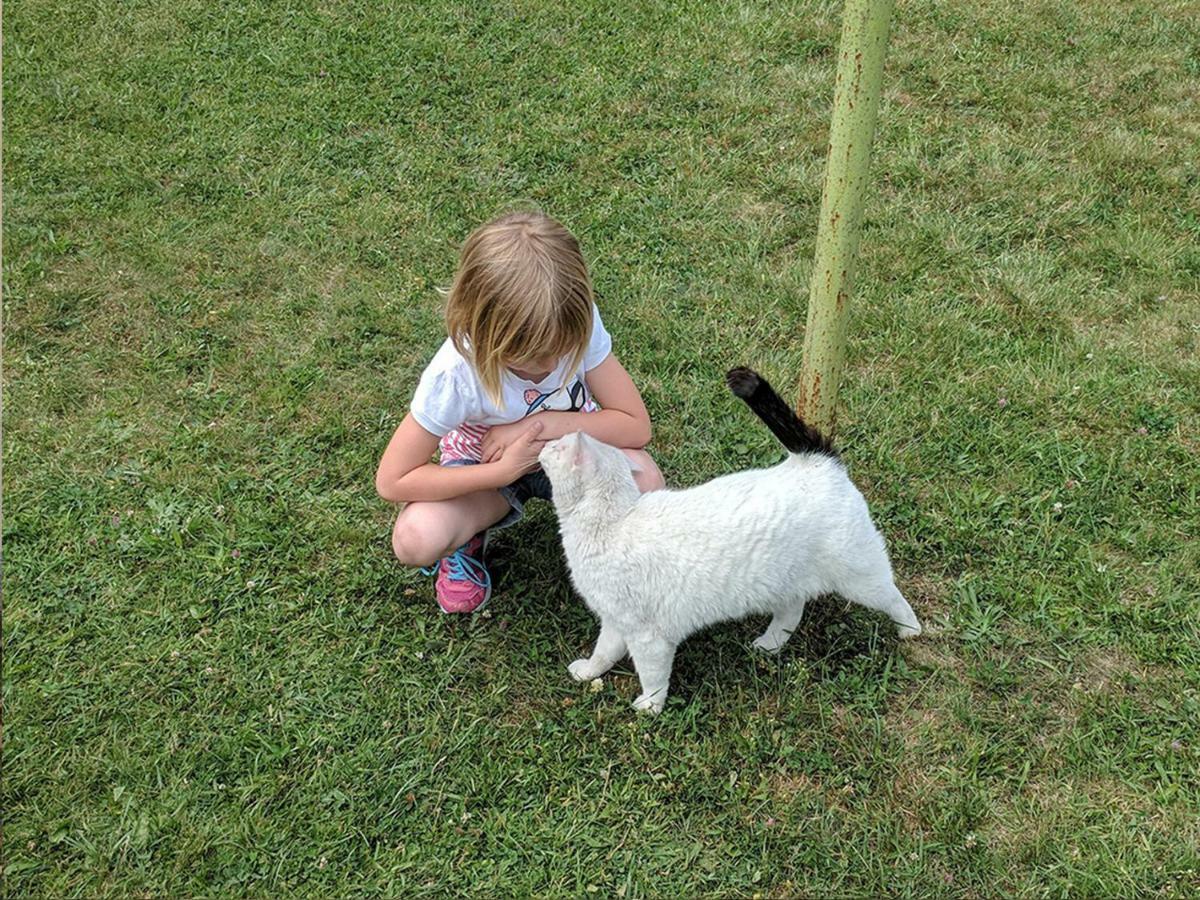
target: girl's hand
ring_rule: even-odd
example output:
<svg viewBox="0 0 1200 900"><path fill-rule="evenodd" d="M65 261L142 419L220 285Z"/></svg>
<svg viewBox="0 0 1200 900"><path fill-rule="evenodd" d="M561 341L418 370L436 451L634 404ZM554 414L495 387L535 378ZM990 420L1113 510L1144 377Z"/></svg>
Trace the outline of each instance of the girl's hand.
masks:
<svg viewBox="0 0 1200 900"><path fill-rule="evenodd" d="M504 448L497 464L506 467L511 478L505 483L510 483L538 467L538 455L547 442L538 438L543 430L543 423L536 421L511 423L522 426L523 430L518 437ZM511 425L501 427L512 428Z"/></svg>
<svg viewBox="0 0 1200 900"><path fill-rule="evenodd" d="M482 442L481 453L481 462L486 463L497 461L502 457L506 448L517 440L525 431L531 422L530 418L514 422L491 427L486 434Z"/></svg>

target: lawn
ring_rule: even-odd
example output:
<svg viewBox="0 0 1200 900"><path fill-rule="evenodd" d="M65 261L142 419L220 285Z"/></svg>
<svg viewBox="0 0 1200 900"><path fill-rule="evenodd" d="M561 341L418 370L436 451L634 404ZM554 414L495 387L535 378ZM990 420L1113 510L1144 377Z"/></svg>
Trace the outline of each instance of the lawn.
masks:
<svg viewBox="0 0 1200 900"><path fill-rule="evenodd" d="M749 363L790 391L798 374L841 4L470 3L21 2L4 16L4 892L9 896L438 894L646 896L935 895L1195 895L1200 875L1200 10L1189 2L914 0L898 5L885 79L837 437L889 543L898 579L928 631L902 647L880 617L831 601L815 604L780 660L765 660L747 648L761 621L715 627L682 647L666 712L655 720L631 713L636 681L627 662L592 693L565 670L595 636L592 620L569 586L550 508L494 542L499 593L483 616L449 620L436 610L430 581L389 558L390 509L373 494L374 465L438 342L440 296L468 230L516 202L536 202L579 234L618 353L643 391L657 428L652 450L675 486L780 458L772 438L722 386L727 367Z"/></svg>

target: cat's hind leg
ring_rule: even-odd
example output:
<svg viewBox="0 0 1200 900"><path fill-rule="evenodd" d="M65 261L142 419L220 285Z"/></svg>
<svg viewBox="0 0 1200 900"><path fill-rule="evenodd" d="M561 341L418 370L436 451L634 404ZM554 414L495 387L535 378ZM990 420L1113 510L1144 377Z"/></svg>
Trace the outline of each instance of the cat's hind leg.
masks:
<svg viewBox="0 0 1200 900"><path fill-rule="evenodd" d="M902 639L914 638L922 633L922 627L910 605L889 577L885 579L881 578L867 578L853 582L839 591L847 600L867 608L880 611L888 615L896 626L898 637Z"/></svg>
<svg viewBox="0 0 1200 900"><path fill-rule="evenodd" d="M768 653L774 654L779 652L795 630L802 618L806 602L804 599L776 611L765 632L752 643L754 647Z"/></svg>
<svg viewBox="0 0 1200 900"><path fill-rule="evenodd" d="M667 695L676 646L662 638L629 638L630 653L639 678L642 691L641 695L634 700L632 705L636 710L649 712L657 714L662 711Z"/></svg>
<svg viewBox="0 0 1200 900"><path fill-rule="evenodd" d="M625 656L627 651L625 640L611 624L602 620L599 635L591 657L578 659L570 664L568 668L571 675L576 681L589 681L603 675Z"/></svg>

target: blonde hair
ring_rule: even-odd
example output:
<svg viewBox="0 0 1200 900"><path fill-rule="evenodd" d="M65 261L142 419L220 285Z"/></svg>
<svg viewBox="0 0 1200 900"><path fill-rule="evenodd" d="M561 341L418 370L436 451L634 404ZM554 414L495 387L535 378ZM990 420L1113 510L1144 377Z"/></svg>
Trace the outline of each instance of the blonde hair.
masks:
<svg viewBox="0 0 1200 900"><path fill-rule="evenodd" d="M479 227L466 239L445 307L446 329L456 349L472 363L487 393L499 402L504 368L551 355L571 358L570 373L581 363L592 329L593 294L588 270L576 239L563 225L551 217L535 212L512 212Z"/></svg>

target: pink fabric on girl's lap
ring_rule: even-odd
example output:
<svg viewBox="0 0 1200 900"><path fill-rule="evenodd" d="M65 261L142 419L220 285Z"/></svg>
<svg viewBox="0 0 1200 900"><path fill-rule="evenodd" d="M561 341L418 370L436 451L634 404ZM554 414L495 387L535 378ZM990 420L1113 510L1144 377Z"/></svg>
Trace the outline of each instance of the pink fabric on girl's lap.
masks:
<svg viewBox="0 0 1200 900"><path fill-rule="evenodd" d="M476 462L481 459L482 451L482 442L489 429L487 425L473 425L464 423L442 437L439 443L440 459L442 463L465 460Z"/></svg>

